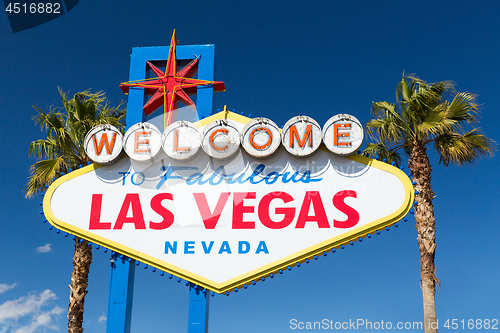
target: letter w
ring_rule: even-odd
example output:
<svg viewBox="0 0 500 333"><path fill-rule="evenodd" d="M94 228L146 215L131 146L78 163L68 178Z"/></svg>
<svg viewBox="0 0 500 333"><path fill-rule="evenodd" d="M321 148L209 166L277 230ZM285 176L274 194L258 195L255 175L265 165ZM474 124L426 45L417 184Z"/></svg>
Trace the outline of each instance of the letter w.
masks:
<svg viewBox="0 0 500 333"><path fill-rule="evenodd" d="M206 197L204 193L193 193L195 199L206 229L214 229L219 219L225 205L230 195L230 192L221 193L220 197L212 214L207 202Z"/></svg>
<svg viewBox="0 0 500 333"><path fill-rule="evenodd" d="M313 147L313 143L312 126L311 124L307 124L302 139L300 139L296 126L294 125L290 127L290 145L289 143L290 148L294 148L295 139L297 140L300 148L304 148L306 143L306 139L308 141L309 147Z"/></svg>
<svg viewBox="0 0 500 333"><path fill-rule="evenodd" d="M92 135L95 152L96 152L97 156L100 156L103 147L105 144L106 150L108 155L111 155L113 150L116 139L117 133L113 133L111 143L108 142L107 133L103 133L100 140L99 145L97 142L96 134Z"/></svg>

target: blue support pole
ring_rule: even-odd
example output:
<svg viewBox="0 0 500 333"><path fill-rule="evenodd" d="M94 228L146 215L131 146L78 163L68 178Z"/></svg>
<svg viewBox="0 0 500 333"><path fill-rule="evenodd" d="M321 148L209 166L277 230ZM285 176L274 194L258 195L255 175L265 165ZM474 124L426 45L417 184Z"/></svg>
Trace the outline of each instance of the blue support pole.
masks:
<svg viewBox="0 0 500 333"><path fill-rule="evenodd" d="M106 333L130 333L135 266L135 261L130 262L113 257L111 266ZM193 59L197 56L201 58L198 68L198 79L214 81L214 60L215 54L214 45L181 45L176 47L176 56L178 60ZM141 47L132 49L129 81L145 80L146 76L146 61L164 60L168 57L169 46L161 47ZM198 292L190 286L189 332L208 332L208 300L203 292ZM143 111L144 99L144 90L140 88L131 88L129 92L126 117L126 129L137 123L147 121ZM199 118L209 116L213 108L213 87L197 87L197 112ZM195 328L203 330L191 330Z"/></svg>
<svg viewBox="0 0 500 333"><path fill-rule="evenodd" d="M208 331L209 300L208 291L204 292L202 287L196 287L194 284L190 283L189 290L189 306L188 329L188 333L207 333Z"/></svg>
<svg viewBox="0 0 500 333"><path fill-rule="evenodd" d="M118 258L112 255L111 260L110 281L108 301L108 311L107 318L106 333L129 333L131 325L132 307L135 272L135 260L129 262ZM131 89L127 103L126 124L126 130L134 124L144 121L143 104L143 91ZM140 64L132 51L129 78L131 80L140 80L145 78L145 69L146 63Z"/></svg>
<svg viewBox="0 0 500 333"><path fill-rule="evenodd" d="M130 333L133 293L134 284L135 262L133 259L130 263L113 255L110 259L111 263L110 282L110 286L108 304L108 310L106 328L107 333Z"/></svg>

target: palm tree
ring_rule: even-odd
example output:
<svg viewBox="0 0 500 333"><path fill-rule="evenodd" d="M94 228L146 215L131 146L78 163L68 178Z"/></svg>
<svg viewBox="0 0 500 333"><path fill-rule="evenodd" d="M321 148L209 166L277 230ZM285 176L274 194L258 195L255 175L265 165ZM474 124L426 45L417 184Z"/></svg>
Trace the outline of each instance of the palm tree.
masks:
<svg viewBox="0 0 500 333"><path fill-rule="evenodd" d="M47 133L47 138L30 142L29 154L38 160L30 169L31 175L25 189L26 196L30 197L45 190L45 186L51 183L54 178L69 172L76 167L91 163L84 150L84 139L87 132L93 127L100 124L110 124L123 131L124 125L125 110L120 103L117 107L111 108L103 92L92 93L88 90L75 94L73 98L68 99L68 94L59 89L59 93L63 104L63 108L51 106L44 111L34 105L38 114L33 119ZM87 292L89 267L92 261L92 248L86 240L76 237L73 264L68 312L68 333L83 333L82 323L83 323L84 302Z"/></svg>
<svg viewBox="0 0 500 333"><path fill-rule="evenodd" d="M443 81L429 84L411 75L404 75L396 90L396 103L380 102L372 102L372 113L376 118L369 121L366 126L369 136L377 142L370 143L363 153L373 156L379 156L397 164L401 164L400 150L409 157L408 165L413 177L416 197L415 213L420 259L421 287L423 294L425 332L437 332L437 325L428 325L437 322L435 303L435 286L441 282L436 278L434 261L436 248L435 235L435 222L433 200L435 196L431 186L431 174L432 168L426 151L428 144L433 144L440 158L440 162L447 168L450 164L463 165L471 163L483 156L492 156L496 143L481 133L480 129L474 127L478 119L478 108L475 95L467 92L456 92L452 81ZM453 99L449 102L446 97ZM467 131L466 127L473 127Z"/></svg>

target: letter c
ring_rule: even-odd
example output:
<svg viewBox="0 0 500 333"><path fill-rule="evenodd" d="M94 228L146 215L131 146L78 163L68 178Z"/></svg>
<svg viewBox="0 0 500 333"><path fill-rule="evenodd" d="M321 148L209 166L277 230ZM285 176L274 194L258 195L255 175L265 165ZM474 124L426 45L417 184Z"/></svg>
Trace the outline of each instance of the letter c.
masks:
<svg viewBox="0 0 500 333"><path fill-rule="evenodd" d="M228 149L228 145L223 146L219 146L214 143L214 139L217 133L221 132L226 135L227 135L229 131L227 129L221 128L212 132L212 133L209 138L209 143L211 147L215 150L219 152L222 152Z"/></svg>

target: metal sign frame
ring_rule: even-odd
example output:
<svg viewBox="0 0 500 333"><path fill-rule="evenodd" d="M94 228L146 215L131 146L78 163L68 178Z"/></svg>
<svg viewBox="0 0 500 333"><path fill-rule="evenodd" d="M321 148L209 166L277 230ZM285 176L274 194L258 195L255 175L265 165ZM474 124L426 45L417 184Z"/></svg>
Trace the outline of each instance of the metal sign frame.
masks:
<svg viewBox="0 0 500 333"><path fill-rule="evenodd" d="M111 263L109 296L106 333L130 333L135 269L135 261L129 262L125 260L118 259ZM176 47L176 57L180 60L194 59L197 55L201 57L198 67L198 79L214 81L214 69L215 47L212 43L206 45L181 45ZM165 60L169 53L170 46L162 46L158 47L140 47L132 48L129 78L130 81L144 80L146 76L146 65L147 61ZM206 294L190 287L190 303L189 332L193 333L197 332L201 333L208 331L208 299ZM134 124L144 121L143 103L144 93L139 89L130 90L128 97L126 119L127 129ZM199 117L211 115L213 106L213 87L197 87L197 112ZM199 301L205 299L204 303Z"/></svg>

